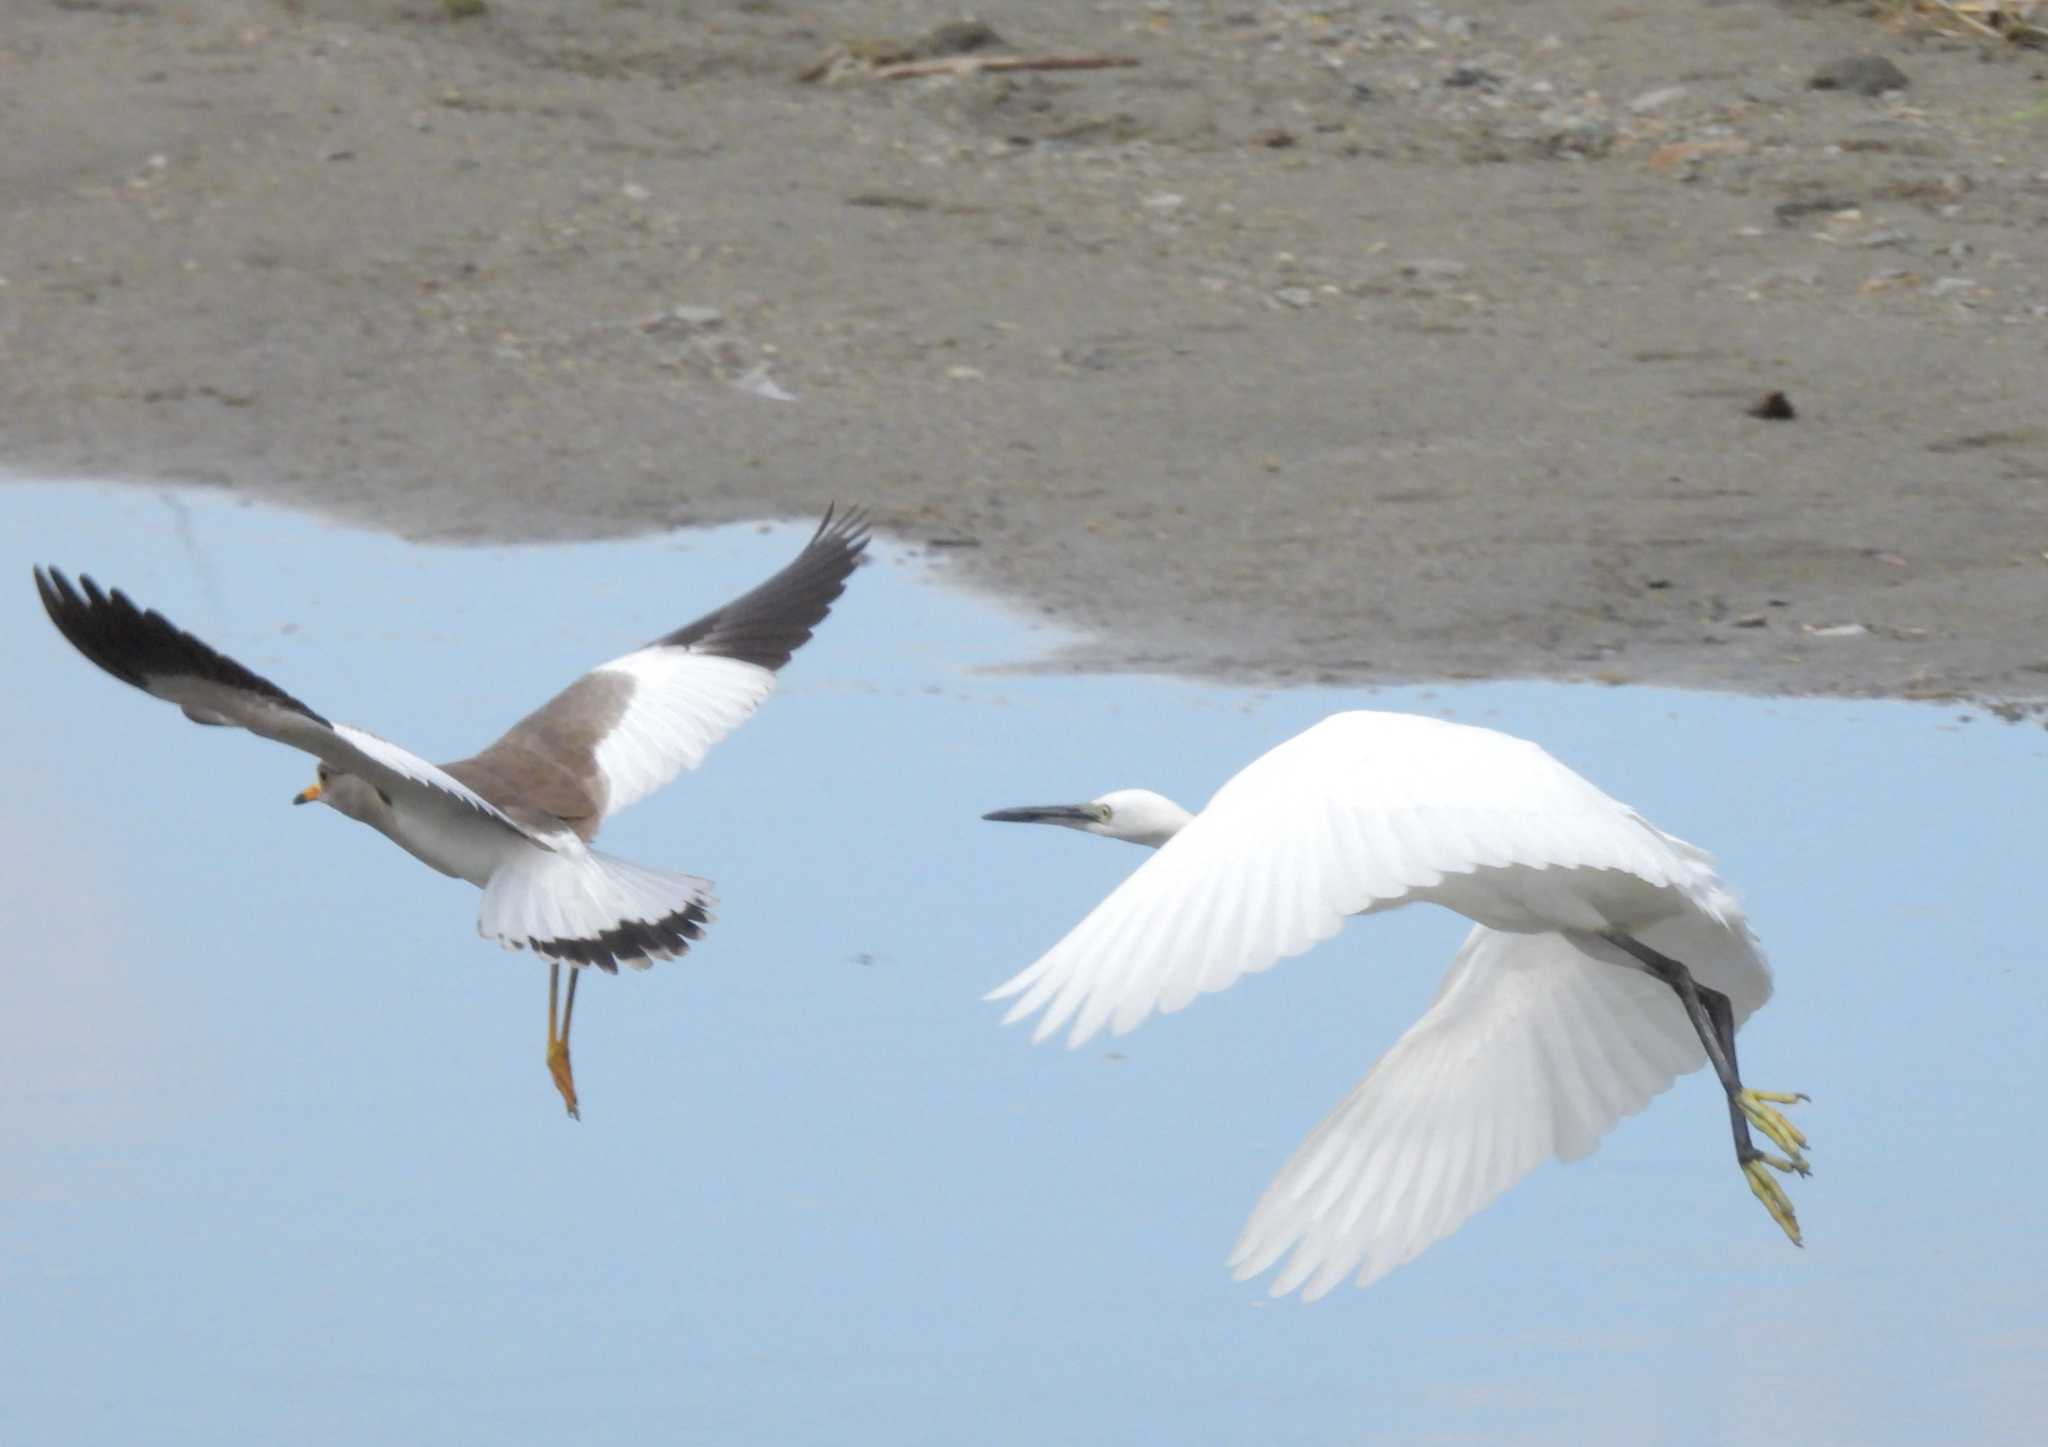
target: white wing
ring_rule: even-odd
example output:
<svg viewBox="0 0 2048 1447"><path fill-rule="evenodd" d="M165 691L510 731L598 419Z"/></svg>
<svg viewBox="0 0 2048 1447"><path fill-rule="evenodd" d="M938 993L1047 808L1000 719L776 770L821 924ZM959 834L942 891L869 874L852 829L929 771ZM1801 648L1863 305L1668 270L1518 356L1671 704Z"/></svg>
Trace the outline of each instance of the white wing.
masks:
<svg viewBox="0 0 2048 1447"><path fill-rule="evenodd" d="M1230 1262L1241 1281L1293 1254L1270 1288L1276 1297L1301 1287L1306 1300L1320 1297L1352 1274L1363 1287L1443 1238L1543 1161L1581 1159L1617 1122L1641 1110L1678 1077L1704 1064L1703 1050L1672 990L1647 975L1581 949L1564 935L1504 934L1479 926L1466 938L1428 1011L1300 1146L1259 1199ZM1722 930L1719 953L1760 965L1742 932Z"/></svg>
<svg viewBox="0 0 2048 1447"><path fill-rule="evenodd" d="M741 660L658 646L631 653L594 671L594 676L629 679L631 699L592 753L604 781L605 814L615 813L666 785L682 770L696 768L714 745L751 716L774 690L777 675L767 668Z"/></svg>
<svg viewBox="0 0 2048 1447"><path fill-rule="evenodd" d="M1018 996L1007 1021L1045 1010L1033 1036L1040 1041L1072 1019L1070 1044L1079 1045L1107 1024L1127 1033L1156 1009L1170 1012L1331 936L1349 915L1430 897L1481 920L1517 928L1612 929L1615 914L1653 917L1685 908L1732 908L1702 853L1664 835L1532 744L1492 731L1409 715L1356 712L1334 715L1265 754L1225 784L1203 811L1141 866L1041 959L990 995Z"/></svg>
<svg viewBox="0 0 2048 1447"><path fill-rule="evenodd" d="M867 524L857 511L835 518L829 510L814 536L794 560L756 588L698 620L584 675L475 757L449 767L477 778L518 779L520 792L534 804L593 833L596 821L643 798L698 764L715 744L752 714L773 690L777 673L829 612L868 543Z"/></svg>

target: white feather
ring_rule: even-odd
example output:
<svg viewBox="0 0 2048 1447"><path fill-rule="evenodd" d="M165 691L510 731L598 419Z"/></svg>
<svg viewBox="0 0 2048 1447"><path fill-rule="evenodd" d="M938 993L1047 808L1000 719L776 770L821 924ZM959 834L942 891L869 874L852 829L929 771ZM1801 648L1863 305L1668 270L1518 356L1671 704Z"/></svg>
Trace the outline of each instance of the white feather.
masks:
<svg viewBox="0 0 2048 1447"><path fill-rule="evenodd" d="M593 940L629 922L652 924L695 905L708 912L716 901L709 882L699 877L651 870L596 850L550 852L532 848L510 850L484 888L478 917L478 932L513 949L556 940ZM625 960L642 969L652 962L644 955ZM677 951L654 951L655 957L669 958Z"/></svg>
<svg viewBox="0 0 2048 1447"><path fill-rule="evenodd" d="M596 764L607 782L606 815L615 813L671 782L683 769L695 769L714 745L753 714L775 687L775 673L756 664L670 646L655 646L636 651L604 665L593 672L623 675L633 682L633 690L623 716L595 749Z"/></svg>
<svg viewBox="0 0 2048 1447"><path fill-rule="evenodd" d="M414 804L433 805L435 795L441 796L440 802L455 801L549 849L567 841L574 841L575 835L566 830L543 833L521 824L437 766L384 739L350 725L335 724L330 727L333 734L385 771L414 787Z"/></svg>
<svg viewBox="0 0 2048 1447"><path fill-rule="evenodd" d="M1291 1257L1270 1288L1275 1296L1302 1287L1307 1300L1321 1296L1349 1276L1365 1286L1450 1233L1543 1161L1582 1159L1609 1130L1705 1061L1702 1049L1675 995L1663 984L1561 934L1505 934L1482 926L1469 933L1429 1008L1301 1145L1261 1195L1230 1258L1238 1279L1250 1278ZM1737 1007L1738 1022L1761 1000L1762 968L1745 936L1723 929L1715 943L1712 974L1751 981ZM1710 963L1697 952L1686 959L1702 970Z"/></svg>
<svg viewBox="0 0 2048 1447"><path fill-rule="evenodd" d="M1254 760L1176 831L1157 820L1186 818L1171 802L1133 790L1099 797L1086 831L1160 847L1040 960L990 994L1013 999L1008 1021L1040 1013L1035 1041L1069 1025L1074 1046L1106 1026L1120 1034L1330 937L1347 917L1420 901L1441 904L1476 921L1427 1011L1295 1153L1258 1202L1231 1260L1241 1278L1286 1262L1271 1289L1319 1296L1350 1275L1365 1285L1442 1238L1544 1159L1584 1157L1615 1124L1704 1061L1704 1049L1674 992L1601 936L1621 931L1684 963L1699 984L1728 996L1737 1025L1768 998L1771 978L1739 908L1705 852L1660 831L1526 740L1409 714L1336 714ZM1120 825L1116 806L1127 797L1150 800L1144 816Z"/></svg>
<svg viewBox="0 0 2048 1447"><path fill-rule="evenodd" d="M1496 732L1409 715L1351 712L1332 716L1255 760L1223 786L1199 813L1037 962L991 993L990 999L1019 996L1006 1021L1045 1011L1033 1034L1040 1041L1072 1021L1069 1044L1078 1047L1105 1025L1122 1035L1156 1010L1171 1012L1332 936L1346 917L1416 901L1438 902L1484 924L1514 931L1639 929L1654 920L1704 908L1718 886L1703 853L1660 832L1532 744Z"/></svg>

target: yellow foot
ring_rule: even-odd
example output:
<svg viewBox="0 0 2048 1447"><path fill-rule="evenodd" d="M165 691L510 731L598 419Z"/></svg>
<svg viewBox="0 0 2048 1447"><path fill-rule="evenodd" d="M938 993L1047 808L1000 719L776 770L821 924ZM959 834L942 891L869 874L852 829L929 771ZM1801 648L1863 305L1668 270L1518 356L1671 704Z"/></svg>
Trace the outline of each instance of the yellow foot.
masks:
<svg viewBox="0 0 2048 1447"><path fill-rule="evenodd" d="M549 1043L547 1050L547 1064L554 1083L562 1097L568 1114L573 1119L580 1120L578 1100L574 1084L569 1054L565 1041L555 1040Z"/></svg>
<svg viewBox="0 0 2048 1447"><path fill-rule="evenodd" d="M1802 1236L1791 1203L1770 1171L1779 1164L1763 1156L1744 1163L1742 1169L1753 1193L1795 1246L1803 1246Z"/></svg>
<svg viewBox="0 0 2048 1447"><path fill-rule="evenodd" d="M1773 1105L1805 1102L1810 1098L1804 1094L1789 1094L1743 1089L1736 1096L1737 1105L1749 1122L1783 1150L1790 1159L1788 1163L1777 1168L1793 1170L1802 1175L1811 1174L1802 1153L1809 1142Z"/></svg>

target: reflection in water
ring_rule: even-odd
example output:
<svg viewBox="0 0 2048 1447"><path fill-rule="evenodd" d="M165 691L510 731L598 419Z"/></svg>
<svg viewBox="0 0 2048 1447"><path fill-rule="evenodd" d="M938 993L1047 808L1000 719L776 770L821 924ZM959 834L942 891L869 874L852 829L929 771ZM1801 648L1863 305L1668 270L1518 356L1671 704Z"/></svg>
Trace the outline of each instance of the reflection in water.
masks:
<svg viewBox="0 0 2048 1447"><path fill-rule="evenodd" d="M6 1084L0 1095L0 1393L23 1441L251 1440L1168 1441L2031 1441L2047 1406L2036 1114L2046 987L2024 901L2037 888L2043 735L1920 707L1532 686L1265 694L1146 679L1010 677L972 671L1038 654L1042 640L1003 615L933 588L900 552L859 578L769 707L689 777L608 827L608 848L716 880L721 917L693 956L642 976L586 981L577 1022L585 1123L566 1122L533 1062L538 965L473 937L464 887L427 874L345 821L289 808L304 760L243 735L188 727L83 664L40 615L27 569L46 561L119 583L309 702L443 758L600 657L672 625L674 599L720 596L773 569L802 526L575 548L424 550L190 494L190 547L148 492L21 486L0 491L0 576L17 580L0 625L16 686L0 724L8 764ZM1779 995L1742 1037L1747 1069L1814 1093L1815 1175L1800 1194L1809 1250L1793 1254L1727 1179L1725 1111L1705 1074L1686 1077L1579 1166L1544 1168L1416 1263L1308 1309L1230 1282L1220 1256L1297 1135L1420 1010L1463 927L1441 911L1402 911L1105 1047L1033 1052L978 996L1039 954L1131 865L1105 850L1049 850L976 817L991 806L1132 782L1199 800L1248 757L1334 709L1362 704L1450 715L1524 734L1680 834L1714 842L1778 969Z"/></svg>

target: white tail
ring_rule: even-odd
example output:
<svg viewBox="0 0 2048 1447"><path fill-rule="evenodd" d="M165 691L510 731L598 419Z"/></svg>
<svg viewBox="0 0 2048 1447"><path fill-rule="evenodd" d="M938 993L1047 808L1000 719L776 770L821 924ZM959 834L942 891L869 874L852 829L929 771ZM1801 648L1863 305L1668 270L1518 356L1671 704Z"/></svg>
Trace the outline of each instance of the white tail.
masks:
<svg viewBox="0 0 2048 1447"><path fill-rule="evenodd" d="M645 969L655 960L681 956L710 921L715 898L709 881L694 876L651 870L597 851L550 851L537 848L515 850L491 875L482 894L478 931L510 948L530 948L550 958L614 971L619 963Z"/></svg>

